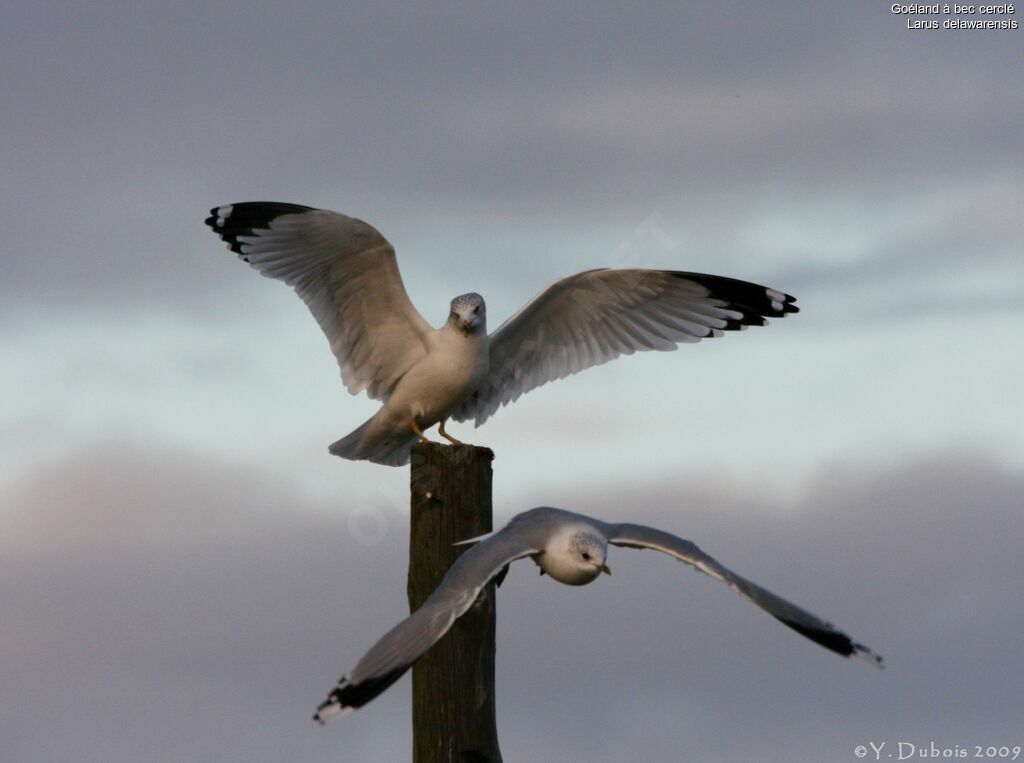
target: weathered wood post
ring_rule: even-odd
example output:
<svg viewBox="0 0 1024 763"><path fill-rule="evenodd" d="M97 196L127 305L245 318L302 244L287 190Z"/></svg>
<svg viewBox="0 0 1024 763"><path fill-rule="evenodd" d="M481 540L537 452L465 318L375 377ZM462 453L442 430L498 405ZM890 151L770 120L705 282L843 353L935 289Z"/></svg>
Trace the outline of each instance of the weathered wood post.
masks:
<svg viewBox="0 0 1024 763"><path fill-rule="evenodd" d="M494 584L486 587L473 607L455 622L451 630L418 661L413 669L413 763L501 763L495 716L495 619ZM492 450L473 446L449 446L430 443L414 445L411 457L411 512L410 557L407 588L410 610L416 610L440 582L451 565L466 548L453 543L492 531Z"/></svg>

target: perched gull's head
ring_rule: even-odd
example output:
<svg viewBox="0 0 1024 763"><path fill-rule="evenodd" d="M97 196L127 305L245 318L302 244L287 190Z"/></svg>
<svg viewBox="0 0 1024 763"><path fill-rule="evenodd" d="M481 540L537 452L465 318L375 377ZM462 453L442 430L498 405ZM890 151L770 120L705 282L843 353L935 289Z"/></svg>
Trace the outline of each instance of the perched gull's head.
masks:
<svg viewBox="0 0 1024 763"><path fill-rule="evenodd" d="M593 581L603 572L610 575L612 570L606 565L607 542L605 538L589 529L575 529L556 537L535 560L542 570L556 580L569 585L584 585Z"/></svg>
<svg viewBox="0 0 1024 763"><path fill-rule="evenodd" d="M467 293L454 298L451 303L451 311L448 321L461 330L467 336L478 331L486 330L486 307L483 299L478 293Z"/></svg>

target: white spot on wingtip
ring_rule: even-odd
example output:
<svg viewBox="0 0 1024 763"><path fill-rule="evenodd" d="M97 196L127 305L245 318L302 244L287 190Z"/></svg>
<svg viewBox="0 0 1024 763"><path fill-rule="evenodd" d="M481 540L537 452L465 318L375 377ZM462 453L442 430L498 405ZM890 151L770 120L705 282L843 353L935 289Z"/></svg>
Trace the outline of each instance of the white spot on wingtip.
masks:
<svg viewBox="0 0 1024 763"><path fill-rule="evenodd" d="M231 214L233 210L233 205L227 205L217 209L217 225L222 228L227 219Z"/></svg>
<svg viewBox="0 0 1024 763"><path fill-rule="evenodd" d="M885 669L884 658L863 645L855 643L854 650L848 657L859 660L872 665L880 669Z"/></svg>
<svg viewBox="0 0 1024 763"><path fill-rule="evenodd" d="M353 712L355 708L351 707L343 707L337 703L333 703L319 710L313 717L314 722L323 726L338 720L348 715Z"/></svg>
<svg viewBox="0 0 1024 763"><path fill-rule="evenodd" d="M776 302L785 302L785 294L782 293L770 288L766 288L766 294L771 301Z"/></svg>

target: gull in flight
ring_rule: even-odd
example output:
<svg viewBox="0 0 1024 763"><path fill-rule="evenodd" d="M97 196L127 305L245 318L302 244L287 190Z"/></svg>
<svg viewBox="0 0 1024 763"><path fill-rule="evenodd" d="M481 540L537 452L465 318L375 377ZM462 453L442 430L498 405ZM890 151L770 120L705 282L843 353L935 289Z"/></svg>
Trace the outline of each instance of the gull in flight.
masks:
<svg viewBox="0 0 1024 763"><path fill-rule="evenodd" d="M314 720L325 725L370 702L396 681L470 608L483 588L495 577L499 584L511 562L530 556L543 574L568 585L582 585L592 582L602 573L612 574L606 562L608 545L659 550L729 585L733 590L797 632L843 657L858 658L882 668L882 658L823 620L727 569L691 542L660 530L636 524L609 524L584 515L545 506L518 514L501 531L462 542L475 544L457 559L430 598L414 613L382 637L347 675L343 676L314 714Z"/></svg>
<svg viewBox="0 0 1024 763"><path fill-rule="evenodd" d="M438 433L454 444L462 444L444 430L447 418L483 424L499 407L546 383L640 350L674 351L679 343L692 343L798 311L791 296L763 286L719 276L674 271L606 268L584 271L555 281L489 336L486 329L486 306L480 294L470 293L453 298L445 324L434 330L414 307L405 290L392 246L376 229L362 221L339 213L285 203L247 202L214 208L206 222L238 255L265 276L286 282L302 298L326 335L350 394L364 392L383 403L379 411L361 426L329 447L330 454L395 466L407 463L412 445L429 427L439 423Z"/></svg>

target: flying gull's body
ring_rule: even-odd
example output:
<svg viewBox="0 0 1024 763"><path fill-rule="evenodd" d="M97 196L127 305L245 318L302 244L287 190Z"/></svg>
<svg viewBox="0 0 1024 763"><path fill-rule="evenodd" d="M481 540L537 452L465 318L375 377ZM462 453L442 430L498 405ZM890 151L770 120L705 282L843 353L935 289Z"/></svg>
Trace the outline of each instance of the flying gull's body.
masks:
<svg viewBox="0 0 1024 763"><path fill-rule="evenodd" d="M486 306L481 296L472 292L453 299L446 323L434 330L416 310L404 289L393 248L377 230L363 221L334 212L274 202L248 202L214 208L206 223L243 259L264 275L290 284L309 308L326 335L340 367L342 380L353 395L363 391L384 403L377 413L353 432L329 446L333 455L397 466L408 462L411 446L431 425L440 424L439 435L458 444L444 429L446 418L482 424L500 407L543 384L638 351L675 349L679 343L695 342L798 311L793 297L763 286L724 277L685 272L635 269L595 269L557 280L489 336L486 330Z"/></svg>
<svg viewBox="0 0 1024 763"><path fill-rule="evenodd" d="M550 577L568 585L585 585L603 573L611 574L606 562L608 545L662 551L729 585L733 590L804 636L842 656L862 659L882 667L882 658L821 619L725 568L693 543L657 529L635 524L610 524L583 515L544 506L517 515L500 531L466 543L476 542L457 559L434 592L419 609L381 638L337 685L319 707L314 719L321 723L332 722L371 701L401 677L473 604L481 590L512 562L529 556Z"/></svg>

